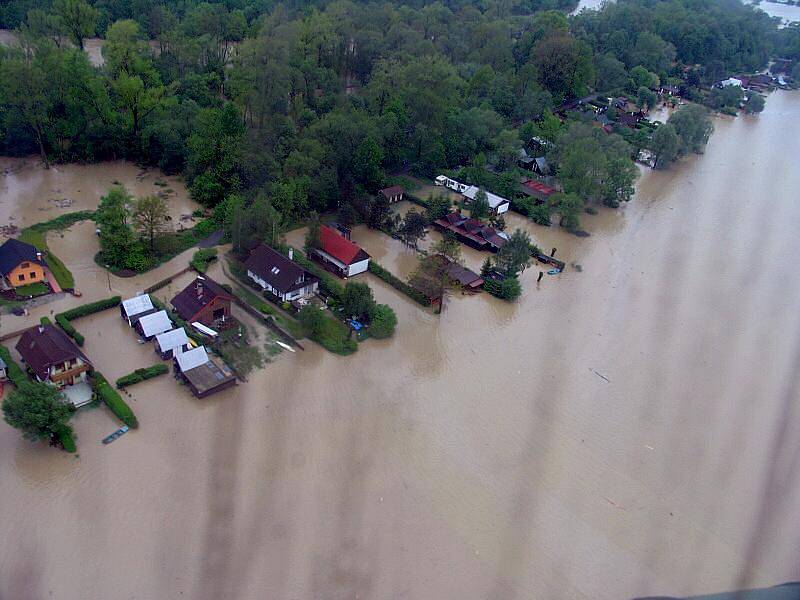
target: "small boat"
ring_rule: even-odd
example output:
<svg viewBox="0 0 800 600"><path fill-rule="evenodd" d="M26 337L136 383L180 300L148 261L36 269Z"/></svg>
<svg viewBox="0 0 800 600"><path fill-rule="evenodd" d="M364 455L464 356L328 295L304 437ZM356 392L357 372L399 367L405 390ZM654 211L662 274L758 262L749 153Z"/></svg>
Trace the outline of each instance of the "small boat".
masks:
<svg viewBox="0 0 800 600"><path fill-rule="evenodd" d="M560 274L562 270L558 269L552 269L547 272L549 276L550 275L553 275Z"/></svg>
<svg viewBox="0 0 800 600"><path fill-rule="evenodd" d="M103 444L109 444L117 439L129 431L129 427L127 425L123 425L120 429L105 437L102 441Z"/></svg>
<svg viewBox="0 0 800 600"><path fill-rule="evenodd" d="M289 345L277 340L276 339L275 343L283 348L292 352L295 352L295 349L290 346Z"/></svg>

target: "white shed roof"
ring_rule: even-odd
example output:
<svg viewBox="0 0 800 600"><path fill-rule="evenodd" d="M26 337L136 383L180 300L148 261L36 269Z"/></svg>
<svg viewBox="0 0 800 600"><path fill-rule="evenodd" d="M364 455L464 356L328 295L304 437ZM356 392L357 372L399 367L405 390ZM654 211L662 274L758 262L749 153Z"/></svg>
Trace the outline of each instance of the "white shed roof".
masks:
<svg viewBox="0 0 800 600"><path fill-rule="evenodd" d="M122 303L123 309L127 317L132 317L154 308L151 299L148 294L144 294L125 300Z"/></svg>
<svg viewBox="0 0 800 600"><path fill-rule="evenodd" d="M180 327L158 335L155 338L160 349L164 352L178 348L188 344L188 337L185 331L182 327Z"/></svg>
<svg viewBox="0 0 800 600"><path fill-rule="evenodd" d="M203 365L209 362L209 358L203 345L188 351L178 354L175 358L181 371L184 372Z"/></svg>
<svg viewBox="0 0 800 600"><path fill-rule="evenodd" d="M510 202L508 200L490 192L485 191L489 205L493 209L497 209L501 204ZM469 186L462 194L471 200L474 200L479 190L478 186Z"/></svg>
<svg viewBox="0 0 800 600"><path fill-rule="evenodd" d="M144 336L149 337L171 330L173 325L168 316L166 310L161 310L161 311L142 317L139 321Z"/></svg>

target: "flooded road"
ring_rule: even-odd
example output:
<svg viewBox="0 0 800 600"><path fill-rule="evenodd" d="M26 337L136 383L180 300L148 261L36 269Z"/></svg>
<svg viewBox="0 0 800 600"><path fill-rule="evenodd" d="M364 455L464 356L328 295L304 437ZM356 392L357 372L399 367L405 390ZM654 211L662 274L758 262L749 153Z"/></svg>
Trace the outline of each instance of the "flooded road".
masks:
<svg viewBox="0 0 800 600"><path fill-rule="evenodd" d="M522 301L510 305L487 296L454 297L441 317L421 309L368 274L378 300L394 306L400 322L394 340L366 342L352 358L335 357L308 342L306 351L284 356L236 388L200 402L166 376L131 388L141 428L105 448L99 440L117 426L105 409L81 411L75 420L80 456L72 457L22 440L16 431L0 424L0 504L8 518L0 520L0 597L74 599L127 598L314 598L625 599L637 596L711 593L749 584L771 585L800 578L800 556L797 375L800 370L800 284L794 260L799 253L800 189L800 94L773 93L759 117L719 120L706 153L667 172L646 172L631 205L585 218L588 239L522 222L542 246L557 245L560 258L582 266L536 284L537 268L526 270ZM105 314L76 324L87 336L87 352L101 370L116 375L151 359L116 319ZM191 251L141 279L109 279L112 288L131 293L186 265ZM50 242L70 265L88 251L68 235ZM393 268L407 263L397 242L386 239L380 260ZM82 289L102 293L102 274L81 270L75 274ZM382 239L359 229L353 235L378 256Z"/></svg>
<svg viewBox="0 0 800 600"><path fill-rule="evenodd" d="M193 224L187 218L199 205L191 199L180 177L163 175L158 169L143 168L126 161L119 161L82 165L78 164L54 165L48 170L42 169L39 159L0 157L0 226L9 224L22 229L35 223L52 219L64 213L96 208L100 200L112 186L122 184L133 196L161 195L166 200L174 229L180 229L182 215L187 228Z"/></svg>

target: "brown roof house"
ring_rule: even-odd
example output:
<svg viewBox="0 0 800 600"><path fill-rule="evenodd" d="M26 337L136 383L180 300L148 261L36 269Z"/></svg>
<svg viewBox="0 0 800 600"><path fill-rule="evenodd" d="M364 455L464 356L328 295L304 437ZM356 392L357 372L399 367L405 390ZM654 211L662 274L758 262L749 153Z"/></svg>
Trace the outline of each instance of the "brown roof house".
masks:
<svg viewBox="0 0 800 600"><path fill-rule="evenodd" d="M310 273L292 261L293 251L290 247L288 257L261 243L251 253L245 264L248 276L264 290L274 295L284 302L289 302L310 296L317 292L319 283L319 278Z"/></svg>
<svg viewBox="0 0 800 600"><path fill-rule="evenodd" d="M399 201L403 200L404 194L404 189L398 185L393 186L389 187L380 190L379 194L385 198L391 203L399 202Z"/></svg>
<svg viewBox="0 0 800 600"><path fill-rule="evenodd" d="M73 341L59 327L49 324L30 329L23 334L17 344L16 349L37 380L41 382L48 382L65 392L69 400L76 406L80 406L91 401L91 389L86 381L86 373L92 369L92 364Z"/></svg>
<svg viewBox="0 0 800 600"><path fill-rule="evenodd" d="M190 323L198 322L209 327L213 327L230 319L233 296L218 284L206 276L199 276L171 300L171 304L182 319Z"/></svg>

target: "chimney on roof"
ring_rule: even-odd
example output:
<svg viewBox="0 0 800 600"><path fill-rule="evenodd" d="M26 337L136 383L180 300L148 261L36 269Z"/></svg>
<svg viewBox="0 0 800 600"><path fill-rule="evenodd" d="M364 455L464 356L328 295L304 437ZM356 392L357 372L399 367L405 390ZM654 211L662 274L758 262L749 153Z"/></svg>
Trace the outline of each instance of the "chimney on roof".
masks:
<svg viewBox="0 0 800 600"><path fill-rule="evenodd" d="M290 247L288 251L288 258L291 260L293 260L293 248Z"/></svg>
<svg viewBox="0 0 800 600"><path fill-rule="evenodd" d="M37 260L40 261L42 260L42 253L41 251L37 251L36 254Z"/></svg>
<svg viewBox="0 0 800 600"><path fill-rule="evenodd" d="M203 293L203 279L202 277L198 277L196 281L196 290L198 298L202 297Z"/></svg>
<svg viewBox="0 0 800 600"><path fill-rule="evenodd" d="M38 331L41 335L44 331L44 327L43 325L39 325L38 327Z"/></svg>

